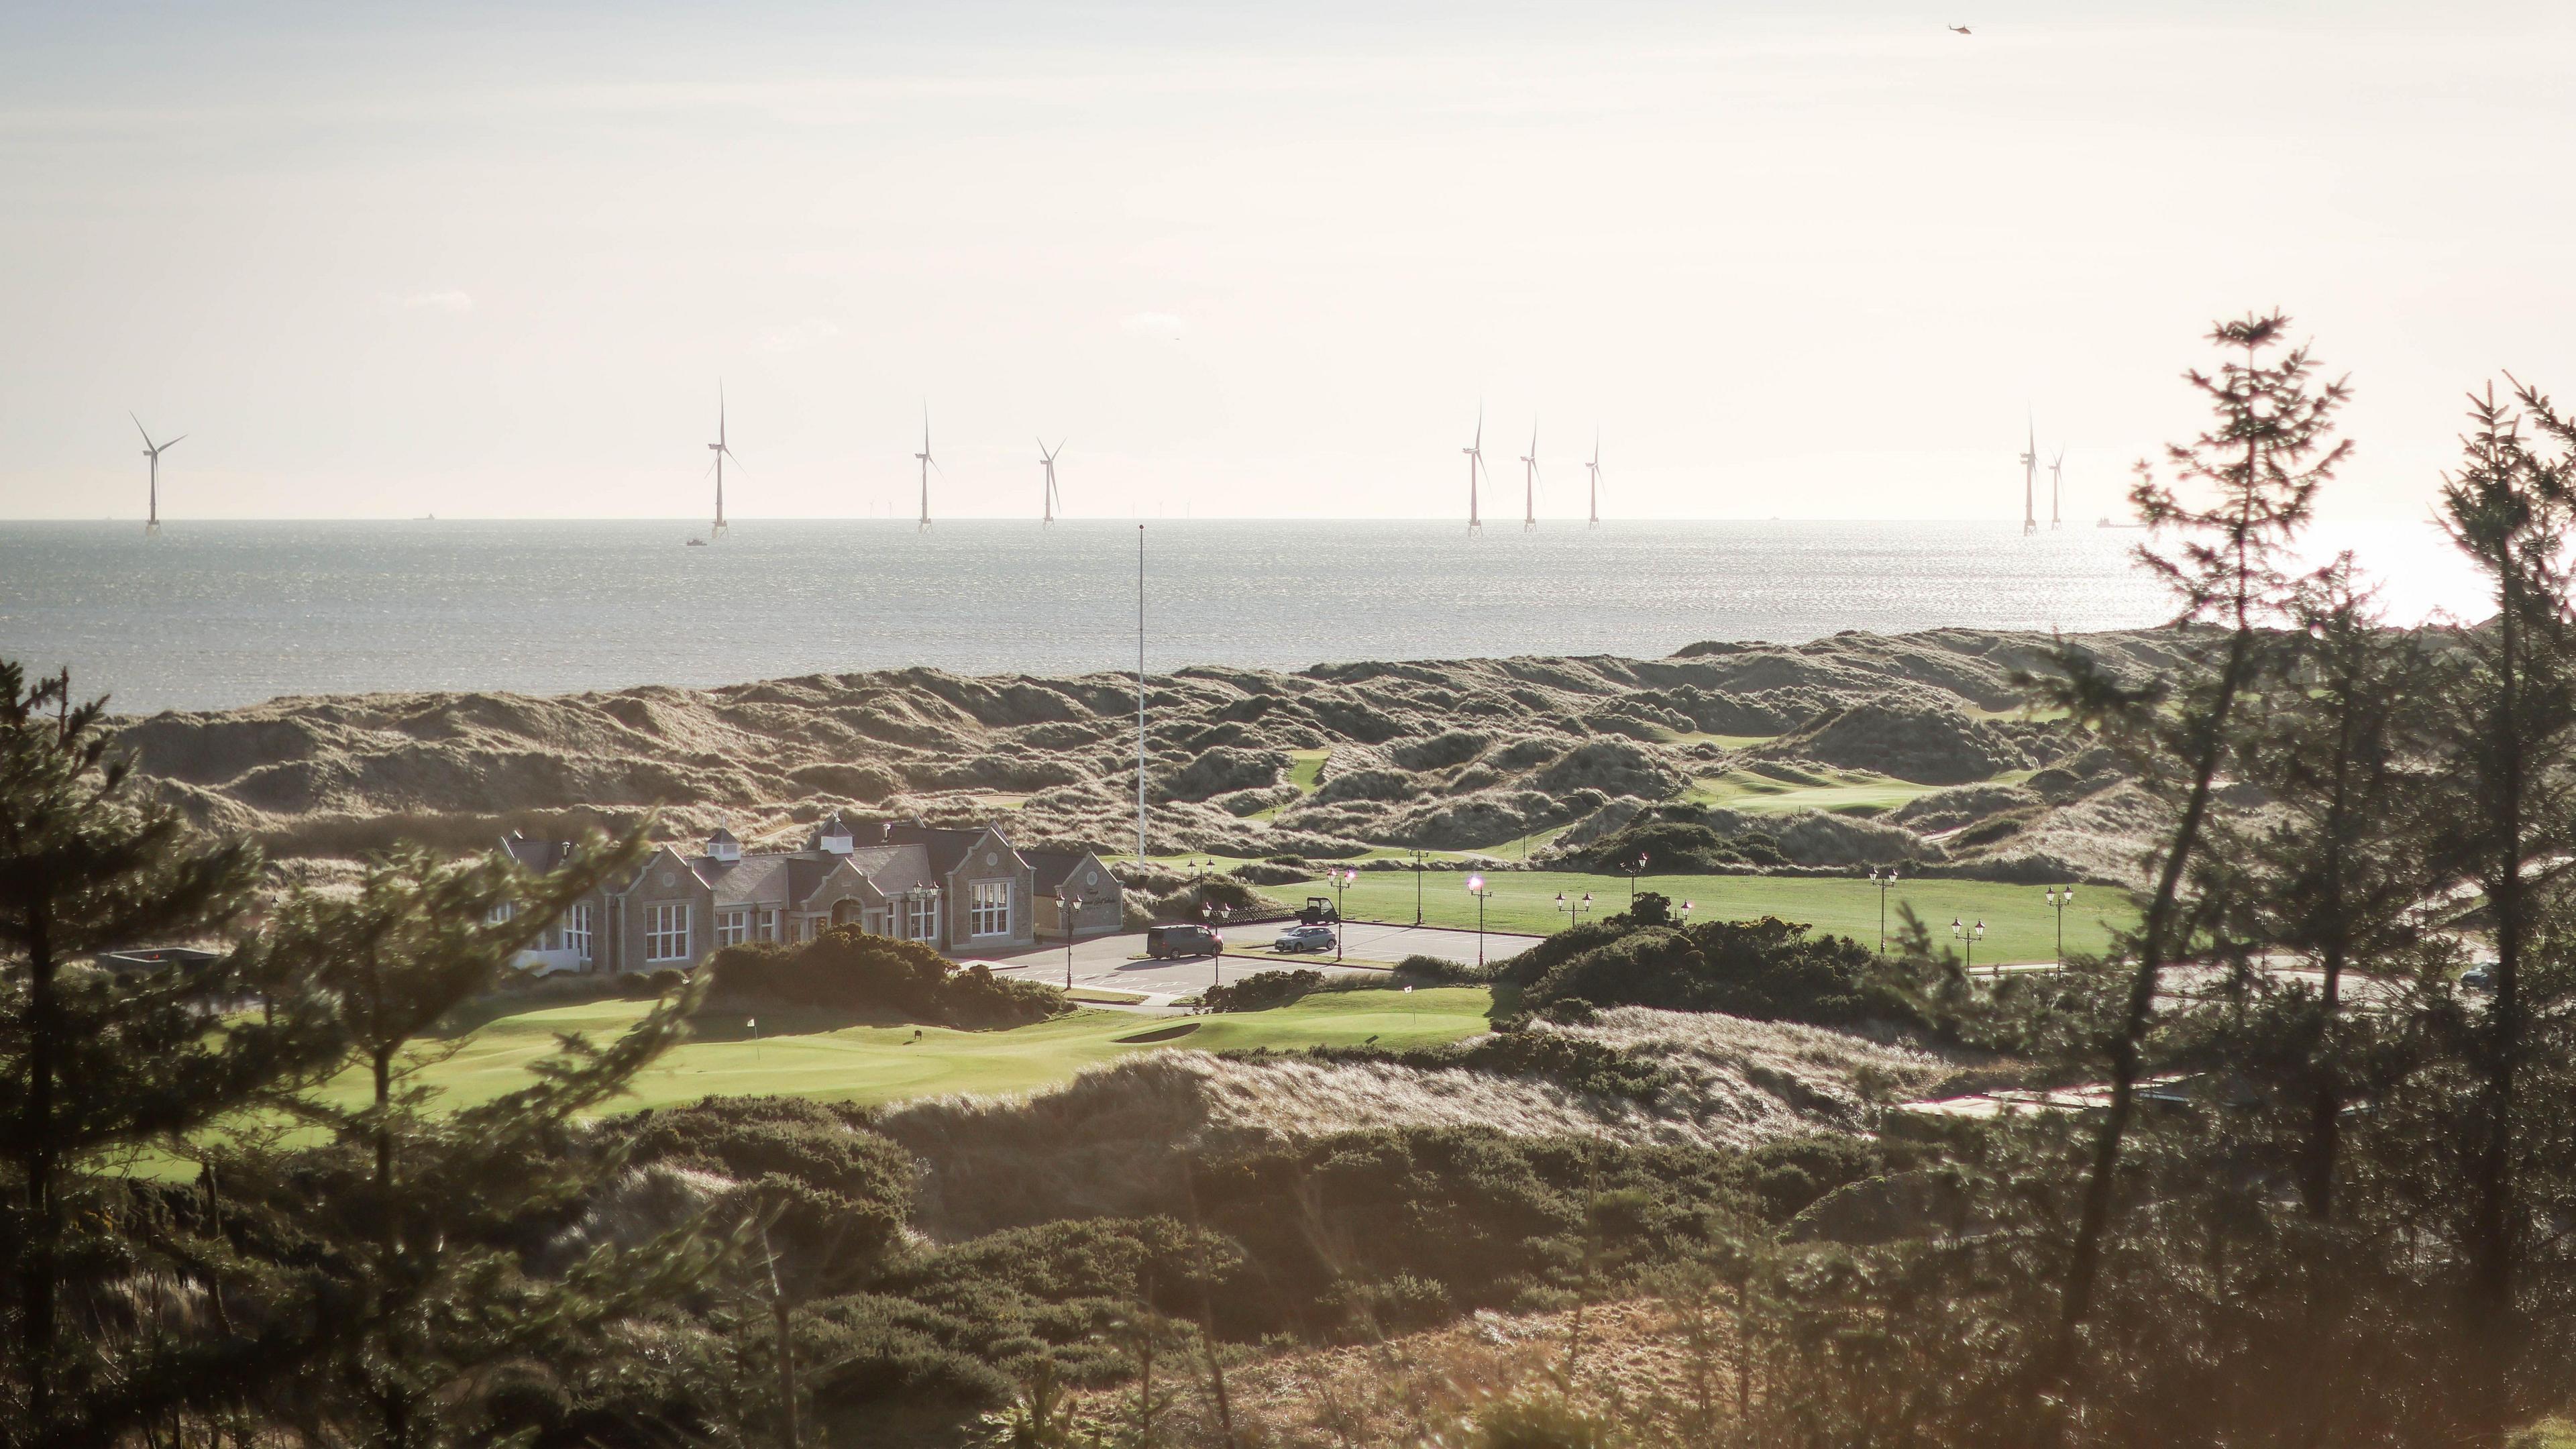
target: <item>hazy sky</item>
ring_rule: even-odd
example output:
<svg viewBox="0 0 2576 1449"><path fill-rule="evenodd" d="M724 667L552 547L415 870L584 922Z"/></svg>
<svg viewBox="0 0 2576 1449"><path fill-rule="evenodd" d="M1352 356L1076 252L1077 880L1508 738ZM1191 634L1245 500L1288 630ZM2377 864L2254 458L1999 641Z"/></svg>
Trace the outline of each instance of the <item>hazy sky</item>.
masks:
<svg viewBox="0 0 2576 1449"><path fill-rule="evenodd" d="M1035 435L1071 438L1060 466L1067 509L1079 515L1463 515L1463 446L1483 401L1497 515L1518 516L1524 444L1538 422L1544 515L1581 515L1583 459L1601 427L1606 511L1632 517L2016 517L2025 410L2066 457L2071 517L2111 510L2131 459L2195 421L2178 380L2212 317L2278 304L2360 388L2349 426L2363 449L2329 510L2346 518L2419 518L2453 446L2461 392L2502 369L2576 394L2576 204L2564 147L2576 130L2571 7L2323 4L1229 5L1225 4L0 6L0 517L141 517L145 469L127 410L186 440L163 465L169 517L703 515L719 379L740 458L729 505L740 516L911 514L922 404L931 408L943 515L1035 514Z"/></svg>

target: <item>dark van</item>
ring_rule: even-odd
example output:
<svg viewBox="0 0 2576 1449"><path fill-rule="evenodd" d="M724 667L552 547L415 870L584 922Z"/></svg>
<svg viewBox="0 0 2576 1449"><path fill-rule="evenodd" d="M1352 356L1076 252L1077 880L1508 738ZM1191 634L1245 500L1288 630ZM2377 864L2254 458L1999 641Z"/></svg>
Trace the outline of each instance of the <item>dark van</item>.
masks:
<svg viewBox="0 0 2576 1449"><path fill-rule="evenodd" d="M1222 952L1224 943L1220 933L1201 925L1183 924L1149 928L1146 937L1146 954L1154 960L1198 956L1215 956Z"/></svg>

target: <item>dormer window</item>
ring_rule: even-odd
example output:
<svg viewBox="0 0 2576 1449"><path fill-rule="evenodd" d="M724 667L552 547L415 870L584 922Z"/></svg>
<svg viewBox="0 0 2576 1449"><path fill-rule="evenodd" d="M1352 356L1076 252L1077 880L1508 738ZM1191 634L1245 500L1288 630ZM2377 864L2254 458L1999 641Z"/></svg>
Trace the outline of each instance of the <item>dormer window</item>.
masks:
<svg viewBox="0 0 2576 1449"><path fill-rule="evenodd" d="M706 855L718 862L731 863L740 861L742 853L740 843L728 830L720 827L706 842Z"/></svg>

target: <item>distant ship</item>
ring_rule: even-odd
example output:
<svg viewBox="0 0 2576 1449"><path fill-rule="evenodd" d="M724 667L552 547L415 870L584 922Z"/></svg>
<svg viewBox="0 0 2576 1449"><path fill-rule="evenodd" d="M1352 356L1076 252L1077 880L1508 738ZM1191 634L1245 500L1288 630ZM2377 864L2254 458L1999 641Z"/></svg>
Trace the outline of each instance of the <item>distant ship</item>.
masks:
<svg viewBox="0 0 2576 1449"><path fill-rule="evenodd" d="M2097 524L2097 528L2106 529L2141 529L2147 525L2139 523L2124 523L2116 522L2107 516L2100 519Z"/></svg>
<svg viewBox="0 0 2576 1449"><path fill-rule="evenodd" d="M695 547L703 547L707 546L707 541L703 538L693 536L686 540L686 546Z"/></svg>

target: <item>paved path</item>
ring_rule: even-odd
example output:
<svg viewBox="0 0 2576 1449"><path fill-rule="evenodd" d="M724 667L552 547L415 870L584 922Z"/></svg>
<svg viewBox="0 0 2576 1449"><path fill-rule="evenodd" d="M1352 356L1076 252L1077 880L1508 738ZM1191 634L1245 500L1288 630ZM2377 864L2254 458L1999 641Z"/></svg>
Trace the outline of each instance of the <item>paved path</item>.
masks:
<svg viewBox="0 0 2576 1449"><path fill-rule="evenodd" d="M1256 971L1300 967L1341 975L1381 969L1414 954L1432 955L1473 965L1477 958L1479 939L1477 932L1353 921L1343 926L1345 963L1337 966L1331 954L1286 956L1267 949L1284 924L1240 925L1223 929L1229 947L1225 957L1158 961L1144 959L1144 933L1135 932L1078 941L1071 948L1071 978L1075 987L1143 995L1147 1006L1166 1006L1179 997L1193 994L1220 980L1237 980ZM1067 948L1059 943L1020 953L985 958L996 972L1063 985L1067 974ZM1508 959L1544 938L1488 931L1481 938L1487 963Z"/></svg>

